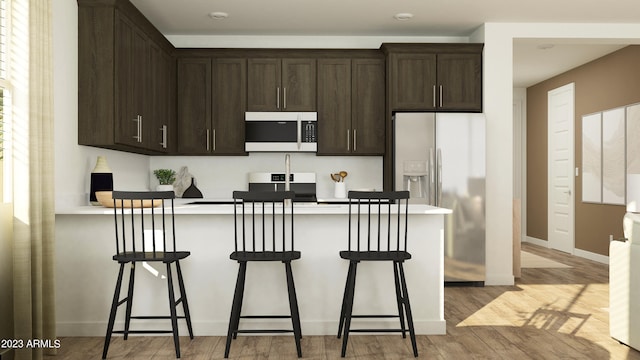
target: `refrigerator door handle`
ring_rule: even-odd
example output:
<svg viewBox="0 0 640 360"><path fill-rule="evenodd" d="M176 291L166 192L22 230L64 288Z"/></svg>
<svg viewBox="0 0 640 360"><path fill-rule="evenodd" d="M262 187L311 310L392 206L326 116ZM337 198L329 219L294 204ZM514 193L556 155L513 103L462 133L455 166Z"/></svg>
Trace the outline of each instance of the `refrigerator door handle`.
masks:
<svg viewBox="0 0 640 360"><path fill-rule="evenodd" d="M436 188L437 186L436 197L436 206L441 206L442 196L442 154L441 149L437 149L436 157L437 165L437 173L436 175L437 179Z"/></svg>
<svg viewBox="0 0 640 360"><path fill-rule="evenodd" d="M430 147L429 151L428 166L429 179L428 192L428 204L434 206L436 205L435 200L435 193L436 189L435 182L434 153L434 149Z"/></svg>

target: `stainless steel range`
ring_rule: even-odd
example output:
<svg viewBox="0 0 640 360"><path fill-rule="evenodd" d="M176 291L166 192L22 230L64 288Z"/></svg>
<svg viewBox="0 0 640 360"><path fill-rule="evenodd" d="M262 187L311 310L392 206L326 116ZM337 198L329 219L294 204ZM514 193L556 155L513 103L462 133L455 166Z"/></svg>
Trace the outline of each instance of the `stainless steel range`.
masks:
<svg viewBox="0 0 640 360"><path fill-rule="evenodd" d="M317 202L316 191L316 173L291 173L289 176L290 189L296 193L294 200L296 202ZM249 178L248 191L285 191L286 176L284 172L266 173L262 172L249 173Z"/></svg>

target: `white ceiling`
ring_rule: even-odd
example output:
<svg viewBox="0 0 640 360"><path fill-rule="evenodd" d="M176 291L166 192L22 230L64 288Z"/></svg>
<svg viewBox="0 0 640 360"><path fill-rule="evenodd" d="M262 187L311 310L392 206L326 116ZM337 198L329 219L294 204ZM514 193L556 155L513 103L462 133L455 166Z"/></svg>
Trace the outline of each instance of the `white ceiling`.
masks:
<svg viewBox="0 0 640 360"><path fill-rule="evenodd" d="M241 1L236 0L130 0L164 35L259 35L338 36L398 36L467 37L485 22L585 23L637 23L640 15L640 0L563 0L511 1L497 0L300 0ZM560 41L556 39L518 39L514 45L514 87L526 87L607 54L629 44L621 44ZM223 20L214 20L207 15L212 12L226 12L230 16ZM398 13L412 13L414 18L404 21L395 20L393 16ZM539 49L540 44L554 44L550 49Z"/></svg>

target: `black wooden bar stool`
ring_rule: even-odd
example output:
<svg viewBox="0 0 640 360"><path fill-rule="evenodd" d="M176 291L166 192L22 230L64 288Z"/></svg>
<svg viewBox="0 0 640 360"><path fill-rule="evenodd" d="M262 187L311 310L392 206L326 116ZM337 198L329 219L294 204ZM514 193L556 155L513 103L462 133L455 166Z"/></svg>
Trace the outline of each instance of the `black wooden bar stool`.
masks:
<svg viewBox="0 0 640 360"><path fill-rule="evenodd" d="M404 261L409 260L411 255L407 250L408 201L409 191L381 192L365 192L349 191L348 250L339 252L341 258L349 261L349 266L341 310L338 333L338 338L343 337L341 356L345 357L349 334L351 332L401 332L404 339L409 331L414 357L418 356L414 327L403 265ZM398 315L353 315L353 305L355 289L357 265L365 261L387 261L393 263L394 281ZM399 318L400 328L394 329L351 329L352 318L395 318Z"/></svg>
<svg viewBox="0 0 640 360"><path fill-rule="evenodd" d="M239 263L239 268L230 317L224 357L228 359L232 339L236 338L238 333L272 333L293 332L298 357L302 356L300 341L301 337L301 329L299 312L291 265L292 260L300 259L301 253L294 248L294 224L293 199L295 195L294 191L258 192L234 191L233 196L235 205L234 216L235 247L229 258ZM247 262L282 262L285 266L285 270L288 292L290 315L258 315L242 316L241 312L244 292ZM291 318L293 330L239 330L240 318L261 319Z"/></svg>
<svg viewBox="0 0 640 360"><path fill-rule="evenodd" d="M118 276L109 318L103 351L102 359L106 358L112 334L117 333L123 334L126 341L129 334L169 333L173 334L176 357L180 359L180 351L177 319L185 319L190 338L193 339L192 326L184 283L179 261L189 257L190 251L176 251L176 238L173 201L175 196L173 191L159 192L135 192L113 191L114 212L116 235L116 253L112 259L120 264ZM169 306L169 316L131 316L132 308L136 263L151 262L162 263L166 265ZM171 330L130 330L131 319L168 319L171 323ZM113 329L118 307L126 303L124 330L113 331ZM125 264L130 264L130 269L127 295L124 299L120 299ZM175 264L180 297L176 299L174 289L172 264ZM177 316L177 306L182 303L184 316Z"/></svg>

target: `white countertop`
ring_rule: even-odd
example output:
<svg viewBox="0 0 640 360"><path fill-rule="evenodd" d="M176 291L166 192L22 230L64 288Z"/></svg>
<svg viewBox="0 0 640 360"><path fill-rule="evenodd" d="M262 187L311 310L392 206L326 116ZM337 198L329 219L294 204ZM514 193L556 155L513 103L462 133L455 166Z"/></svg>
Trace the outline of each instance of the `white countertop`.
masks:
<svg viewBox="0 0 640 360"><path fill-rule="evenodd" d="M175 215L233 215L234 204L187 204L195 201L226 202L233 201L229 199L175 199ZM301 215L342 214L348 214L348 204L328 204L306 203L294 203L294 209L295 213ZM113 209L101 206L78 206L55 210L57 215L113 215ZM409 204L409 213L415 215L421 215L450 214L451 210L428 205L416 204Z"/></svg>

